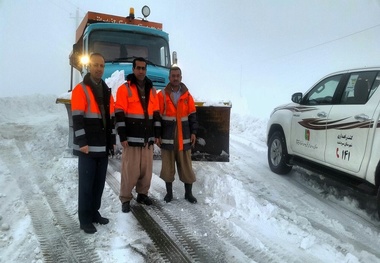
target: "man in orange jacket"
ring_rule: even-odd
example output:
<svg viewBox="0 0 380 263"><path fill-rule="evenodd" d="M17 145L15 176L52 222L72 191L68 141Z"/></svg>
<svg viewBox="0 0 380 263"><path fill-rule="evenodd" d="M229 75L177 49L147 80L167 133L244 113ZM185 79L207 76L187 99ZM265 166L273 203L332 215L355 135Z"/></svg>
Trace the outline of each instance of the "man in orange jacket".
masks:
<svg viewBox="0 0 380 263"><path fill-rule="evenodd" d="M161 117L162 117L161 138L158 144L161 148L162 167L160 177L165 181L167 193L164 199L167 203L173 200L172 184L175 174L175 163L177 164L177 168L180 180L184 183L185 189L185 199L192 203L196 203L197 199L192 195L192 185L196 180L192 167L191 152L191 148L195 145L198 126L196 115L196 110L194 101L185 84L181 82L182 78L181 69L178 67L172 67L169 72L169 84L158 95Z"/></svg>
<svg viewBox="0 0 380 263"><path fill-rule="evenodd" d="M146 77L147 64L144 58L136 58L133 62L133 74L127 75L127 82L119 87L116 95L115 114L117 131L119 135L121 144L123 146L121 176L120 194L119 198L122 203L122 212L126 213L130 211L130 202L133 198L132 191L136 186L137 197L136 201L147 205L151 205L152 201L148 196L152 176L153 156L153 144L158 141L160 130L160 118L157 94L150 79Z"/></svg>
<svg viewBox="0 0 380 263"><path fill-rule="evenodd" d="M114 100L110 89L102 79L105 64L103 56L99 53L95 53L90 56L89 72L84 77L83 81L76 86L72 92L71 105L74 134L74 139L73 154L78 156L79 185L78 200L78 215L80 223L80 228L87 233L94 233L97 231L93 223L108 224L109 220L101 216L99 211L101 204L101 199L105 183L106 174L108 163L108 155L113 155L114 146L116 143L116 136L114 126Z"/></svg>

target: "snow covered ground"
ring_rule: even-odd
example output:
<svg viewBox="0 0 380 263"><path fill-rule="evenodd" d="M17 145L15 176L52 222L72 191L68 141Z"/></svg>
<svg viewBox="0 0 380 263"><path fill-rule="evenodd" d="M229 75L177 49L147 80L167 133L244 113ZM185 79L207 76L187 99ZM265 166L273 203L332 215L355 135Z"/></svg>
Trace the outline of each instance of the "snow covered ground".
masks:
<svg viewBox="0 0 380 263"><path fill-rule="evenodd" d="M174 191L175 200L168 204L163 203L164 184L158 176L160 169L160 161L154 161L154 172L150 194L157 203L178 214L189 214L193 211L202 211L209 228L198 234L212 245L217 232L228 249L219 252L225 257L222 262L369 262L380 262L380 224L373 208L360 209L358 199L341 195L340 189L319 182L323 178L301 169L295 169L287 176L278 176L269 170L266 159L265 131L267 119L236 114L232 108L230 143L230 163L193 163L198 180L194 185L194 194L199 202L193 205L183 201L183 187L177 178ZM44 262L43 248L51 246L58 248L65 247L72 236L79 248L85 248L96 253L88 262L150 262L148 255L154 254L154 245L131 213L123 214L118 197L107 184L104 192L101 213L110 219L110 225L97 226L98 232L91 236L79 230L77 219L77 160L67 151L68 123L65 107L55 103L55 96L34 95L23 97L0 97L0 262ZM62 262L69 262L70 255L62 255ZM194 229L203 222L192 222ZM121 175L114 171L116 177Z"/></svg>

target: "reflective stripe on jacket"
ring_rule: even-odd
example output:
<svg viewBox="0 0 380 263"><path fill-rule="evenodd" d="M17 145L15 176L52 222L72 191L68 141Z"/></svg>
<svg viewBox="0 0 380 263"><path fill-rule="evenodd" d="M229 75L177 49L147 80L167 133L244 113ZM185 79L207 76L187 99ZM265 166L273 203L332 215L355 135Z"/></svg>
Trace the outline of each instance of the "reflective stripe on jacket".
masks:
<svg viewBox="0 0 380 263"><path fill-rule="evenodd" d="M153 145L155 137L159 138L161 124L160 119L158 101L156 90L152 85L146 85L145 92L147 109L144 109L140 100L141 99L136 84L131 81L128 81L119 87L117 93L115 107L116 128L120 138L120 142L127 141L130 146L145 146L148 142L148 145Z"/></svg>
<svg viewBox="0 0 380 263"><path fill-rule="evenodd" d="M176 106L174 103L173 93L169 83L164 90L158 93L160 112L162 118L161 125L161 146L163 149L174 150L174 145L175 133L177 129L178 139L178 150L187 150L191 149L191 134L197 134L198 124L196 116L196 110L194 100L187 88L182 82L181 85L181 94Z"/></svg>
<svg viewBox="0 0 380 263"><path fill-rule="evenodd" d="M88 83L89 76L85 75L84 82L79 83L72 91L71 106L74 133L73 144L73 154L76 155L80 154L80 148L84 146L88 145L89 149L89 155L94 156L103 156L109 154L113 154L113 145L116 144L116 135L114 127L114 100L110 90L105 83L103 84L104 96L104 102L103 102L106 113L106 127L104 124L100 110L90 86L83 83Z"/></svg>

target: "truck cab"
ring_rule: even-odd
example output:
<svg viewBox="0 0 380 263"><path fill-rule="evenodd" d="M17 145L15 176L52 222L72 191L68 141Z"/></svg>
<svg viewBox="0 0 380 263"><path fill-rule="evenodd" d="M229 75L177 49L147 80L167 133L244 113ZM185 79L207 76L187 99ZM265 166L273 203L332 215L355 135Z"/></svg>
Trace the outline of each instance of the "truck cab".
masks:
<svg viewBox="0 0 380 263"><path fill-rule="evenodd" d="M144 57L148 62L148 66L147 77L152 80L154 86L158 89L164 88L168 82L168 72L171 64L168 34L162 30L162 24L131 18L135 16L131 13L127 18L92 12L88 12L77 30L77 37L76 42L73 47L73 51L70 55L70 65L78 70L82 73L86 73L86 59L92 53L100 53L104 56L106 64L103 79L109 78L117 70L124 70L126 75L132 72L132 62L135 57Z"/></svg>

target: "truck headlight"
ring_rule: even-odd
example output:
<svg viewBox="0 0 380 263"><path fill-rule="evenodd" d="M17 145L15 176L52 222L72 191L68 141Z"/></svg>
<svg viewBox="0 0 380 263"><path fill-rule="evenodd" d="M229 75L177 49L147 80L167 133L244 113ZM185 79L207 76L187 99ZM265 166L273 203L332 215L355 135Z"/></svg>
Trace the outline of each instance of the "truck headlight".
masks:
<svg viewBox="0 0 380 263"><path fill-rule="evenodd" d="M87 66L89 62L89 57L85 55L83 56L81 56L80 61L83 66Z"/></svg>

